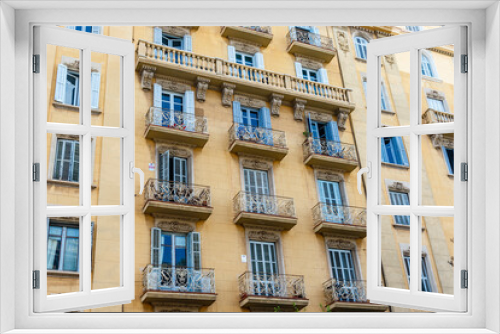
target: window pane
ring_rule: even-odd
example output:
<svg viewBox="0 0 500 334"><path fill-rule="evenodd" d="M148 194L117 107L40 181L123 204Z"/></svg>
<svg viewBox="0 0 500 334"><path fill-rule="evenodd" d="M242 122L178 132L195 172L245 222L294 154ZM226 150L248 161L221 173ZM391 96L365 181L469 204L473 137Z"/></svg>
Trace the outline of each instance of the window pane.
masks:
<svg viewBox="0 0 500 334"><path fill-rule="evenodd" d="M410 153L410 143L409 136L405 136L403 137L391 137L381 138L380 142L381 152L381 185L382 189L381 204L390 205L404 205L400 197L395 198L390 192L409 193L410 173L409 159Z"/></svg>
<svg viewBox="0 0 500 334"><path fill-rule="evenodd" d="M92 137L92 142L94 155L93 178L91 187L92 199L92 205L119 205L122 203L121 194L121 180L122 176L121 163L122 139L109 137Z"/></svg>
<svg viewBox="0 0 500 334"><path fill-rule="evenodd" d="M410 52L403 52L381 57L381 66L380 101L379 110L381 110L381 124L389 126L405 126L410 124L409 98L410 80ZM390 111L390 113L384 112L385 111Z"/></svg>
<svg viewBox="0 0 500 334"><path fill-rule="evenodd" d="M404 250L407 249L410 242L410 233L409 228L403 228L393 225L393 216L379 216L380 221L379 226L380 230L381 260L381 273L380 282L381 286L389 287L408 290L407 269L404 262L403 255L405 255Z"/></svg>

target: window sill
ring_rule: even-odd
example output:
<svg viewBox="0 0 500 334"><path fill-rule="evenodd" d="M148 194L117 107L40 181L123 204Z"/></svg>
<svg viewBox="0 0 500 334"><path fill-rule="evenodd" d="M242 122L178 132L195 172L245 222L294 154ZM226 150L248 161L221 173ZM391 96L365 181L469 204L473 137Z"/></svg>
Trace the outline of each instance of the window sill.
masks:
<svg viewBox="0 0 500 334"><path fill-rule="evenodd" d="M57 185L66 186L72 187L79 188L80 184L79 182L65 181L60 180L48 179L47 181L48 185L49 183ZM96 184L92 184L91 187L93 189L97 188L97 186Z"/></svg>
<svg viewBox="0 0 500 334"><path fill-rule="evenodd" d="M390 115L394 115L397 113L395 112L390 110L386 110L382 109L381 112L383 113L392 114Z"/></svg>
<svg viewBox="0 0 500 334"><path fill-rule="evenodd" d="M443 81L443 80L438 78L426 76L424 75L421 76L423 80L430 81L438 83L442 83Z"/></svg>
<svg viewBox="0 0 500 334"><path fill-rule="evenodd" d="M63 103L57 101L53 101L53 106L59 108L65 108L70 110L73 111L79 112L80 108L79 106L76 106ZM98 109L91 109L91 112L94 114L101 114L102 112L102 110Z"/></svg>
<svg viewBox="0 0 500 334"><path fill-rule="evenodd" d="M365 63L367 63L367 60L362 58L356 57L355 56L355 60Z"/></svg>
<svg viewBox="0 0 500 334"><path fill-rule="evenodd" d="M58 270L47 270L47 275L50 276L61 276L74 278L78 278L79 276L79 272L70 271Z"/></svg>
<svg viewBox="0 0 500 334"><path fill-rule="evenodd" d="M388 167L391 167L405 169L410 169L410 167L408 166L401 165L392 163L382 162L382 165L384 165Z"/></svg>

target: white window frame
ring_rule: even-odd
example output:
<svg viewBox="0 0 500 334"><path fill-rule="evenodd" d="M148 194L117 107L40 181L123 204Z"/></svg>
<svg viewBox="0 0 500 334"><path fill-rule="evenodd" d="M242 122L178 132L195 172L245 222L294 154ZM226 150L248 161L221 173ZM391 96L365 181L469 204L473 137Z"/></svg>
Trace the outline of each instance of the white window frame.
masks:
<svg viewBox="0 0 500 334"><path fill-rule="evenodd" d="M291 22L304 22L304 11L313 11L316 25L353 26L361 24L396 24L395 17L400 22L424 25L466 23L470 28L470 49L475 55L470 58L469 69L474 69L476 76L469 76L469 95L475 122L469 122L469 135L472 157L470 161L469 179L475 181L470 193L470 216L475 221L469 252L471 273L468 292L470 309L467 313L402 314L274 314L270 317L257 314L196 314L188 315L164 314L160 317L153 314L129 314L125 316L105 314L65 314L35 315L30 311L31 261L25 261L30 251L25 236L29 234L31 211L26 209L26 193L31 191L30 171L31 163L28 154L15 154L16 151L31 152L29 134L33 129L29 119L32 112L27 96L31 96L30 81L31 27L34 23L51 24L58 22L86 22L90 24L141 25L162 24L167 16L171 18L170 25L218 25L229 20L243 24L271 25L262 14L261 4L253 4L261 10L231 10L244 7L245 3L241 2L207 16L206 11L212 4L190 10L190 16L183 15L186 9L157 5L141 4L143 11L124 9L106 2L100 4L115 9L106 13L105 23L95 13L96 5L86 1L87 9L71 10L78 4L60 3L56 5L40 1L23 5L12 2L1 4L0 37L2 44L0 59L1 76L0 81L1 106L0 121L0 180L5 187L0 188L0 223L2 247L0 251L1 285L0 324L2 331L31 328L30 333L38 333L37 329L64 329L64 333L72 333L71 328L89 328L88 333L103 333L96 328L111 329L127 329L131 333L145 330L131 330L141 320L151 328L163 329L164 333L175 333L174 328L184 328L191 318L199 328L223 329L254 328L256 333L269 333L268 329L255 329L257 324L276 331L285 327L300 328L300 332L318 332L314 329L330 329L331 333L341 332L347 327L351 333L386 333L392 330L401 333L414 333L418 327L422 333L455 333L460 329L468 333L494 333L500 330L498 315L500 309L498 275L500 264L498 258L490 257L491 263L486 267L483 260L487 247L490 254L498 254L500 250L499 230L500 209L497 204L500 199L498 166L500 160L498 127L500 102L497 97L500 89L500 69L498 59L500 18L498 5L467 1L453 4L453 11L445 1L434 1L432 9L428 4L412 2L393 4L381 2L384 7L375 14L361 2L351 2L348 7L333 2L318 11L305 2L292 9L283 4L283 8L266 9L267 14L286 18ZM39 11L51 6L62 10ZM14 171L26 177L12 177ZM484 69L485 62L490 64L487 73ZM16 147L11 146L11 138L15 138ZM486 132L490 133L488 142L484 140ZM486 148L491 153L486 157L483 153ZM485 30L484 22L493 29ZM11 189L17 189L13 199ZM12 109L16 114L16 119L12 118ZM166 321L172 329L165 329Z"/></svg>

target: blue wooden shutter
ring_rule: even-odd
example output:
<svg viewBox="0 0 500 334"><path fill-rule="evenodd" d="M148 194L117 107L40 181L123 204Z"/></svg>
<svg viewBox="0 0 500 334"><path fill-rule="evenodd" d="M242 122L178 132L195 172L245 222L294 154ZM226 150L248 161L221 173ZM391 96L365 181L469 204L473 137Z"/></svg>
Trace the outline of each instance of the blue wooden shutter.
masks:
<svg viewBox="0 0 500 334"><path fill-rule="evenodd" d="M100 72L94 71L91 74L91 108L96 110L99 106L99 102L100 82Z"/></svg>
<svg viewBox="0 0 500 334"><path fill-rule="evenodd" d="M194 91L190 90L189 90L185 92L184 99L184 104L183 108L185 113L187 114L184 120L184 124L186 128L187 131L195 131L195 108Z"/></svg>
<svg viewBox="0 0 500 334"><path fill-rule="evenodd" d="M154 267L160 267L161 263L161 229L154 226L151 230L151 265Z"/></svg>
<svg viewBox="0 0 500 334"><path fill-rule="evenodd" d="M395 137L396 141L397 149L401 159L401 164L405 166L409 166L409 163L405 148L401 137Z"/></svg>
<svg viewBox="0 0 500 334"><path fill-rule="evenodd" d="M192 51L192 39L191 35L187 34L183 37L184 50L190 52Z"/></svg>
<svg viewBox="0 0 500 334"><path fill-rule="evenodd" d="M236 101L233 101L233 122L238 124L243 125L243 119L242 115L241 106L240 102Z"/></svg>
<svg viewBox="0 0 500 334"><path fill-rule="evenodd" d="M231 62L235 63L236 61L236 54L235 47L231 45L228 45L228 61Z"/></svg>
<svg viewBox="0 0 500 334"><path fill-rule="evenodd" d="M153 86L153 107L154 105L152 119L152 124L160 126L162 125L163 114L162 107L162 86L159 84L155 83Z"/></svg>
<svg viewBox="0 0 500 334"><path fill-rule="evenodd" d="M296 76L301 79L303 79L302 64L298 62L295 62L295 64Z"/></svg>
<svg viewBox="0 0 500 334"><path fill-rule="evenodd" d="M318 75L319 79L318 81L325 84L329 84L329 82L327 72L325 68L322 68L318 70Z"/></svg>
<svg viewBox="0 0 500 334"><path fill-rule="evenodd" d="M191 266L196 270L200 270L201 268L201 236L199 232L192 232L191 234L190 232L191 246L190 244L191 252Z"/></svg>
<svg viewBox="0 0 500 334"><path fill-rule="evenodd" d="M102 34L102 27L100 26L92 26L92 33L95 34Z"/></svg>
<svg viewBox="0 0 500 334"><path fill-rule="evenodd" d="M157 44L162 45L162 28L158 27L154 27L154 44Z"/></svg>
<svg viewBox="0 0 500 334"><path fill-rule="evenodd" d="M65 103L66 88L67 78L67 66L63 64L59 64L58 66L56 84L55 92L55 96L54 99L59 102L64 103Z"/></svg>
<svg viewBox="0 0 500 334"><path fill-rule="evenodd" d="M260 69L264 69L265 68L264 63L264 58L262 53L260 52L256 52L254 56L255 62L255 67Z"/></svg>
<svg viewBox="0 0 500 334"><path fill-rule="evenodd" d="M338 143L340 143L340 137L339 135L337 122L333 121L329 121L326 130L326 136L328 140L332 140Z"/></svg>
<svg viewBox="0 0 500 334"><path fill-rule="evenodd" d="M382 162L389 162L388 159L386 148L384 140L384 138L381 138L381 154Z"/></svg>
<svg viewBox="0 0 500 334"><path fill-rule="evenodd" d="M309 114L308 116L308 122L309 130L310 134L314 136L313 126L312 122L313 122Z"/></svg>
<svg viewBox="0 0 500 334"><path fill-rule="evenodd" d="M169 159L169 151L167 151L162 154L160 154L159 161L159 172L158 176L161 180L166 181L168 181L170 176L169 169Z"/></svg>
<svg viewBox="0 0 500 334"><path fill-rule="evenodd" d="M269 145L273 145L273 136L271 128L272 128L271 123L270 109L266 107L262 107L259 111L259 126L270 130L268 130L264 132L264 136L263 140L264 144Z"/></svg>

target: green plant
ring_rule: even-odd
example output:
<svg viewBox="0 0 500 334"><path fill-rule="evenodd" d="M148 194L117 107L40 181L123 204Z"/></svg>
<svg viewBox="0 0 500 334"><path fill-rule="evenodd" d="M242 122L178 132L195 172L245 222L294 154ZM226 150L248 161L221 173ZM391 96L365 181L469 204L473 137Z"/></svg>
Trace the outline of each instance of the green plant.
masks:
<svg viewBox="0 0 500 334"><path fill-rule="evenodd" d="M311 135L312 134L308 131L304 131L303 134L306 138L310 137Z"/></svg>
<svg viewBox="0 0 500 334"><path fill-rule="evenodd" d="M325 307L320 303L319 305L323 312L331 312L331 310L330 305L328 305Z"/></svg>
<svg viewBox="0 0 500 334"><path fill-rule="evenodd" d="M300 311L297 306L295 302L294 301L293 306L294 312L300 312ZM281 307L279 306L275 306L274 308L274 312L281 312Z"/></svg>

